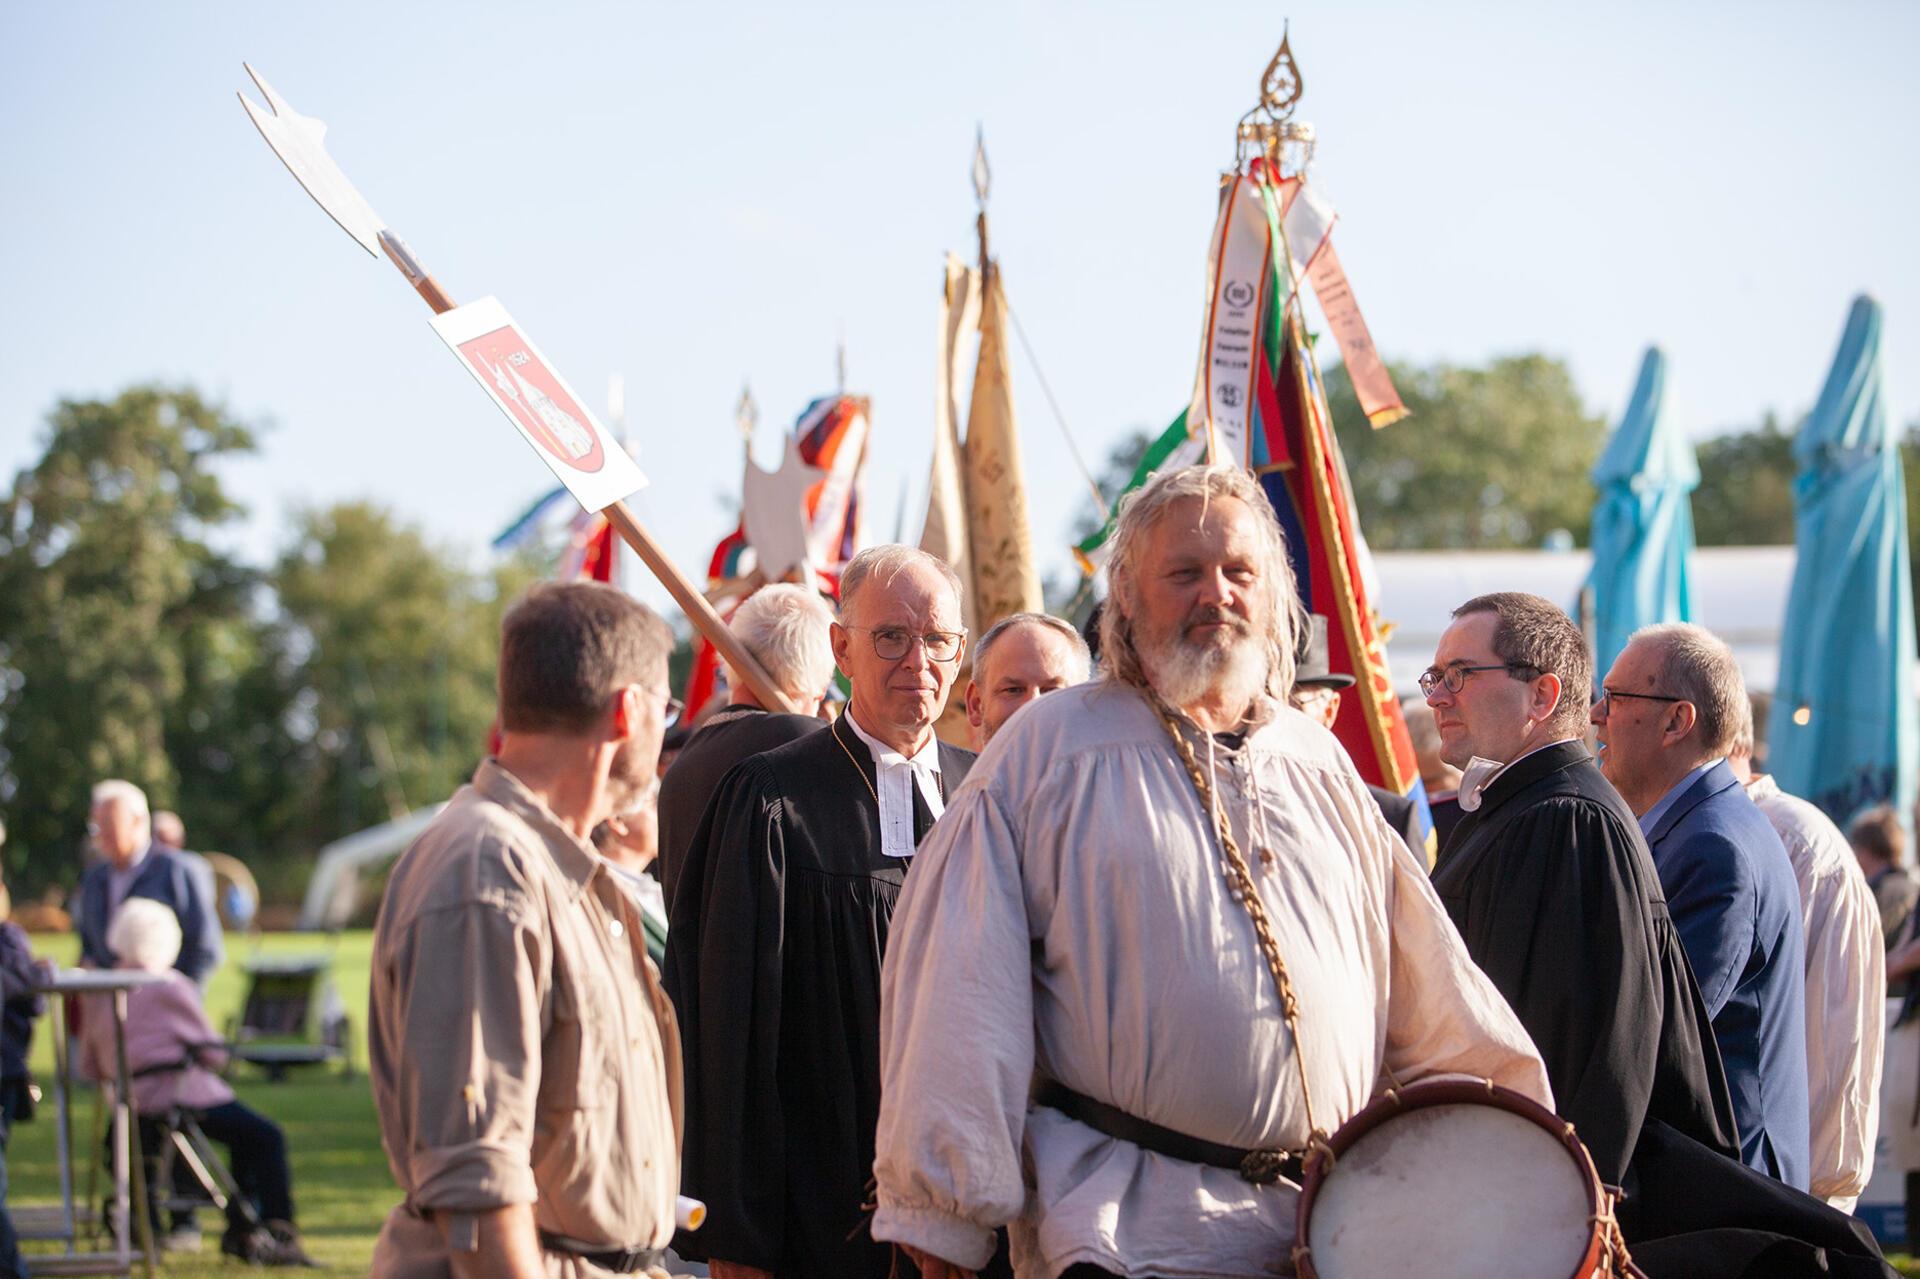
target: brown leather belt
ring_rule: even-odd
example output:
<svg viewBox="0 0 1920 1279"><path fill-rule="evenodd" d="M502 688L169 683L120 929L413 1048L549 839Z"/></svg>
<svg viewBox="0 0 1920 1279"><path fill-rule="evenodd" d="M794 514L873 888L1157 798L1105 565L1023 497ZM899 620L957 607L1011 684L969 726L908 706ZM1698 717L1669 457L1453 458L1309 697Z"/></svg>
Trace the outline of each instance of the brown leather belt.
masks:
<svg viewBox="0 0 1920 1279"><path fill-rule="evenodd" d="M665 1249L637 1248L590 1251L586 1245L542 1229L538 1233L541 1244L547 1251L575 1256L598 1268L618 1274L635 1274L649 1267L662 1264L665 1258Z"/></svg>
<svg viewBox="0 0 1920 1279"><path fill-rule="evenodd" d="M1170 1158L1230 1170L1251 1184L1271 1184L1284 1177L1298 1185L1303 1172L1300 1154L1284 1151L1243 1149L1190 1136L1140 1118L1071 1089L1050 1077L1038 1076L1031 1090L1032 1102L1057 1111L1104 1134Z"/></svg>

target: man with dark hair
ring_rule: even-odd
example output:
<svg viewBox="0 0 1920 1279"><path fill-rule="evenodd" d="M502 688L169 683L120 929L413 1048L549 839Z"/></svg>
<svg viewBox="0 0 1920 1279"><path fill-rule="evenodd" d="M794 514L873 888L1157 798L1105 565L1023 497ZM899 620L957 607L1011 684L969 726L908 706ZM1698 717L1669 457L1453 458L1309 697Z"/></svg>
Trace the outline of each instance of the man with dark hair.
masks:
<svg viewBox="0 0 1920 1279"><path fill-rule="evenodd" d="M1592 669L1581 633L1570 618L1545 599L1516 592L1479 596L1458 607L1420 684L1434 713L1445 762L1464 771L1459 800L1465 812L1438 859L1433 883L1473 957L1511 1004L1545 1056L1557 1106L1589 1148L1602 1180L1629 1189L1621 1219L1634 1239L1635 1153L1645 1125L1658 1120L1722 1153L1736 1154L1735 1129L1710 1025L1639 828L1582 743Z"/></svg>
<svg viewBox="0 0 1920 1279"><path fill-rule="evenodd" d="M647 608L604 584L538 585L510 609L503 623L499 675L501 746L394 865L376 925L369 1014L370 1074L389 1164L405 1197L380 1232L371 1272L382 1277L655 1273L675 1223L680 1052L673 1014L647 955L640 917L588 841L596 825L651 782L663 734L671 632Z"/></svg>

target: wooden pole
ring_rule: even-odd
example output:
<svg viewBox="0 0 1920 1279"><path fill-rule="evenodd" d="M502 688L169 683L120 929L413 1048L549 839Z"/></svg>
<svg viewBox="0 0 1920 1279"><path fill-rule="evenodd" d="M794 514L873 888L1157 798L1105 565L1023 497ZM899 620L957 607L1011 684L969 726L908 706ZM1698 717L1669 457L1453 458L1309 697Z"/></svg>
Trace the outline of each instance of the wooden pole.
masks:
<svg viewBox="0 0 1920 1279"><path fill-rule="evenodd" d="M757 699L769 710L802 713L774 683L753 655L740 643L701 592L685 576L640 523L622 499L605 508L602 514L668 591L689 620L714 647L731 668L743 678ZM456 304L438 282L420 266L403 243L386 231L381 233L380 242L391 260L437 315L454 309ZM700 708L688 707L689 715Z"/></svg>

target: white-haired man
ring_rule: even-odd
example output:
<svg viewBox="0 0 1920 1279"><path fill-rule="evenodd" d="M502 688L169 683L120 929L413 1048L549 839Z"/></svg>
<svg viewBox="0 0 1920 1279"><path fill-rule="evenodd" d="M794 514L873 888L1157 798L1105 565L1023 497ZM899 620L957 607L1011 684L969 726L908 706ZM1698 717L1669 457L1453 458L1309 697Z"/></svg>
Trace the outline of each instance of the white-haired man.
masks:
<svg viewBox="0 0 1920 1279"><path fill-rule="evenodd" d="M849 709L831 727L741 762L721 782L690 845L672 904L665 973L685 1030L687 1122L683 1191L709 1205L708 1223L687 1244L710 1261L716 1279L762 1275L881 1279L891 1271L891 1253L863 1228L880 1094L878 1037L880 970L894 907L920 844L972 763L973 755L937 742L933 728L947 701L964 646L958 582L947 564L914 548L889 544L860 552L842 574L840 614L830 633L834 657L853 688Z"/></svg>
<svg viewBox="0 0 1920 1279"><path fill-rule="evenodd" d="M213 903L188 864L175 851L154 839L148 798L141 788L124 779L110 779L93 786L88 830L103 859L86 870L79 887L76 926L81 938L83 964L98 968L112 968L118 961L107 941L108 930L122 903L130 897L152 898L171 909L179 919L184 941L173 967L204 988L223 953Z"/></svg>
<svg viewBox="0 0 1920 1279"><path fill-rule="evenodd" d="M762 587L736 609L728 626L798 713L784 713L764 706L743 678L729 672L730 704L698 727L661 780L658 804L659 839L658 872L669 906L691 841L715 789L728 772L742 760L822 729L819 710L835 669L830 637L833 612L816 592L797 585L775 584Z"/></svg>
<svg viewBox="0 0 1920 1279"><path fill-rule="evenodd" d="M1044 697L996 737L927 844L907 889L884 972L875 1237L901 1243L931 1279L981 1266L998 1227L1011 1224L1016 1272L1034 1276L1147 1275L1268 1276L1285 1272L1294 1234L1299 1155L1316 1129L1331 1132L1365 1105L1388 1070L1403 1083L1448 1070L1488 1078L1551 1105L1543 1064L1516 1018L1470 960L1408 847L1391 833L1338 742L1286 703L1293 677L1296 602L1281 532L1255 480L1237 467L1166 471L1127 500L1113 540L1100 681ZM1291 1026L1255 930L1271 932L1298 1003Z"/></svg>
<svg viewBox="0 0 1920 1279"><path fill-rule="evenodd" d="M1879 1102L1885 1040L1886 963L1878 905L1862 870L1841 830L1816 805L1782 791L1772 776L1753 772L1754 728L1750 702L1742 702L1740 723L1727 764L1785 845L1797 881L1805 955L1805 1009L1811 1150L1810 1193L1850 1213L1871 1176L1879 1119Z"/></svg>
<svg viewBox="0 0 1920 1279"><path fill-rule="evenodd" d="M1086 641L1069 623L1044 613L1020 612L1005 617L988 629L976 643L971 677L964 697L973 748L980 751L1018 709L1044 694L1087 681L1092 661Z"/></svg>
<svg viewBox="0 0 1920 1279"><path fill-rule="evenodd" d="M1699 626L1673 622L1636 631L1605 677L1592 711L1603 772L1637 817L1711 1019L1733 1101L1743 1163L1802 1191L1810 1185L1804 958L1798 891L1789 858L1773 828L1746 794L1726 763L1748 698L1739 669L1727 645Z"/></svg>

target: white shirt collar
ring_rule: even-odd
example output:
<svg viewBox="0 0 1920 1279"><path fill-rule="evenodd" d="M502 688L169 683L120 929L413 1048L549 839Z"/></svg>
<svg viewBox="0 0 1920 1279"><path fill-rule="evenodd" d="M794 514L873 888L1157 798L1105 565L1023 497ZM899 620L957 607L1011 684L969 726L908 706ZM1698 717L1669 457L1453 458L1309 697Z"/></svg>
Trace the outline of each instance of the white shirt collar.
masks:
<svg viewBox="0 0 1920 1279"><path fill-rule="evenodd" d="M1457 801L1461 810L1469 813L1477 811L1482 803L1486 789L1505 771L1530 755L1577 739L1573 737L1566 737L1553 742L1548 742L1525 752L1511 761L1504 762L1473 756L1463 771L1457 794Z"/></svg>
<svg viewBox="0 0 1920 1279"><path fill-rule="evenodd" d="M865 732L851 708L840 717L868 748L875 762L876 780L875 792L884 857L911 858L915 850L912 793L916 786L935 820L945 812L939 784L940 772L937 737L930 734L926 744L913 757L906 757Z"/></svg>

